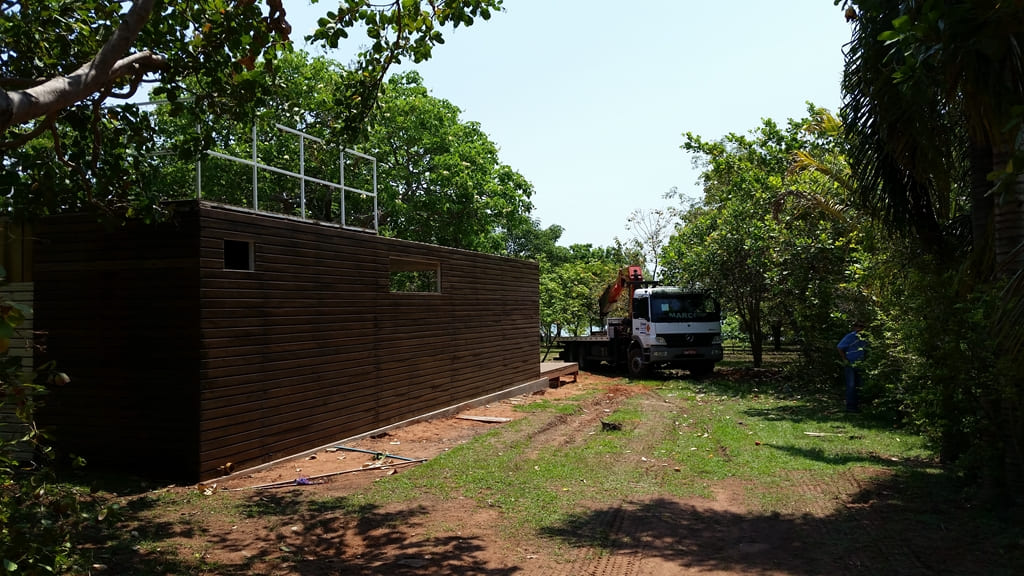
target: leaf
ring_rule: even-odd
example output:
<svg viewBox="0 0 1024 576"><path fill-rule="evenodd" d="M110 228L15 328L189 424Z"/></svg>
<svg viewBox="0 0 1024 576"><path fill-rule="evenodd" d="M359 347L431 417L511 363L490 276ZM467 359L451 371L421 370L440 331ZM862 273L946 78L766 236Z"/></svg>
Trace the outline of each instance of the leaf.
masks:
<svg viewBox="0 0 1024 576"><path fill-rule="evenodd" d="M9 304L13 311L18 314L13 317L17 319L17 323L24 321L25 317L32 313L32 308L21 303L15 302L10 302Z"/></svg>
<svg viewBox="0 0 1024 576"><path fill-rule="evenodd" d="M18 568L17 564L7 559L3 559L3 565L6 572L15 572Z"/></svg>

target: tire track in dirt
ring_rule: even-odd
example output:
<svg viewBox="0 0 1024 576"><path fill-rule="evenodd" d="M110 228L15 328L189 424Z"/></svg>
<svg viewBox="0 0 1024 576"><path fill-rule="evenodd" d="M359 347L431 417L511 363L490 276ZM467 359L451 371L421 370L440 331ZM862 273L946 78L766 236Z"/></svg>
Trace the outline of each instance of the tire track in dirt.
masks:
<svg viewBox="0 0 1024 576"><path fill-rule="evenodd" d="M576 546L568 559L542 574L553 576L636 576L641 574L644 545L636 537L641 531L637 525L636 512L617 507L593 515L593 521L583 528L581 536L585 536L590 542L601 542L596 546ZM652 394L648 388L637 386L613 386L597 396L580 403L581 412L574 415L558 414L532 433L531 444L535 448L556 446L562 448L586 442L591 432L600 429L602 420L612 413L626 400L639 395Z"/></svg>
<svg viewBox="0 0 1024 576"><path fill-rule="evenodd" d="M586 442L590 431L600 428L602 419L611 413L630 397L648 392L647 388L639 386L630 386L614 385L594 397L579 403L580 412L576 414L557 414L531 433L531 447L555 447L562 448ZM533 448L525 457L535 457L539 448Z"/></svg>
<svg viewBox="0 0 1024 576"><path fill-rule="evenodd" d="M856 572L865 574L896 573L909 576L934 574L943 570L944 566L931 566L927 559L920 558L908 543L905 524L897 527L879 517L878 506L879 500L884 500L888 495L879 492L876 486L879 479L889 473L885 471L867 468L856 468L842 472L830 486L845 495L856 495L855 499L843 498L843 505L849 511L856 526L851 526L851 532L858 532L863 525L872 526L870 534L861 533L855 540L862 543L862 550L856 550L854 557L848 559L848 563Z"/></svg>
<svg viewBox="0 0 1024 576"><path fill-rule="evenodd" d="M628 515L622 507L618 507L606 513L595 515L597 520L586 527L586 532L598 536L607 543L601 550L590 547L577 547L570 561L562 565L555 571L551 572L549 576L634 576L639 575L643 557L643 546L634 541L633 535L639 532L628 525L633 523L626 520Z"/></svg>
<svg viewBox="0 0 1024 576"><path fill-rule="evenodd" d="M833 571L838 574L898 574L910 576L935 574L938 567L930 567L927 562L916 555L906 540L905 527L892 527L874 511L879 495L874 487L877 480L887 475L887 471L871 468L852 468L836 474L830 482L821 482L809 476L797 473L790 474L792 485L802 497L796 511L807 516L804 533L822 542L842 542L846 552L842 557L817 559L823 564L834 563ZM837 513L844 519L837 522Z"/></svg>

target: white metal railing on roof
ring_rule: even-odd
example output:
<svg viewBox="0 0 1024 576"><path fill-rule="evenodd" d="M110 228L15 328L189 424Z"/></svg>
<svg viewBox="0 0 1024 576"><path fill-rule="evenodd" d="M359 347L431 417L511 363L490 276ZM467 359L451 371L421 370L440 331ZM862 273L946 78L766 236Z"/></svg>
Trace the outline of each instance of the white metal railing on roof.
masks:
<svg viewBox="0 0 1024 576"><path fill-rule="evenodd" d="M206 156L252 167L252 208L257 211L276 213L272 210L261 209L259 184L261 172L277 174L298 180L299 185L299 197L298 216L305 220L311 218L307 206L307 184L317 185L333 192L338 203L338 220L325 220L339 224L342 228L374 233L378 233L377 162L374 157L344 147L338 148L337 182L307 174L306 150L308 141L327 146L324 140L296 129L275 123L272 128L282 133L298 138L299 152L298 171L275 165L259 154L259 133L255 123L251 131L252 153L250 158L242 158L222 151L208 150ZM355 194L372 201L372 219L367 215L364 222L357 224L350 222L346 198L350 194ZM351 162L368 162L370 191L346 183L346 166ZM196 198L203 199L203 161L198 160L195 167ZM142 106L163 104L165 102L145 102Z"/></svg>

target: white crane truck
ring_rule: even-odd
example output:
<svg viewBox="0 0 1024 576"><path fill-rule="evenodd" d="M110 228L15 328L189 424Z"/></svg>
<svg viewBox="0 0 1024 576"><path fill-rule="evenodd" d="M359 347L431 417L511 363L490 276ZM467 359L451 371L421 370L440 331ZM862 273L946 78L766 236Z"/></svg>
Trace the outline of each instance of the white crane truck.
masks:
<svg viewBox="0 0 1024 576"><path fill-rule="evenodd" d="M643 377L654 367L686 368L693 376L703 377L713 372L715 363L722 360L721 311L718 302L708 294L669 286L658 286L656 282L644 281L641 266L630 266L620 271L617 279L606 288L599 301L603 329L584 337L564 337L556 339L562 347L559 357L563 361L577 362L583 370L596 368L602 361L617 367L626 366L630 377ZM607 318L612 306L628 288L628 318Z"/></svg>

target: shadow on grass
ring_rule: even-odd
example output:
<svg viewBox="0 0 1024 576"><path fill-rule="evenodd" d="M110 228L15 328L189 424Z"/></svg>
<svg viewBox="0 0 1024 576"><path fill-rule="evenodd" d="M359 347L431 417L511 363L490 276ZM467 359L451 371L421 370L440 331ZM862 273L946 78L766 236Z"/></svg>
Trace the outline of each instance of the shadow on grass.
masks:
<svg viewBox="0 0 1024 576"><path fill-rule="evenodd" d="M831 428L840 428L850 425L868 429L889 430L902 422L898 416L882 410L874 411L866 400L864 412L850 413L843 410L843 391L838 383L834 386L809 386L790 383L790 378L782 368L765 368L755 369L749 368L719 369L710 377L699 380L689 379L686 385L694 388L696 392L747 399L754 395L779 401L778 405L749 409L743 412L748 417L769 420L784 420L796 423L809 423ZM676 373L669 372L662 379L670 385Z"/></svg>
<svg viewBox="0 0 1024 576"><path fill-rule="evenodd" d="M740 513L714 505L660 498L590 511L570 517L567 521L544 530L544 535L561 541L572 547L604 550L603 558L645 558L676 565L681 569L721 573L782 573L795 575L912 574L1005 575L1024 573L1024 529L1019 509L1004 516L969 506L957 499L958 488L948 476L918 469L904 468L864 487L826 516ZM597 565L602 560L581 556L583 562ZM589 566L577 565L579 573L588 573Z"/></svg>
<svg viewBox="0 0 1024 576"><path fill-rule="evenodd" d="M814 424L825 430L841 431L850 427L877 430L890 430L901 427L902 420L892 414L884 412L874 412L868 407L862 412L847 412L837 406L833 398L826 395L808 395L796 397L783 395L765 394L779 400L779 405L756 408L748 408L742 412L749 418L758 418L768 421L786 421L797 423Z"/></svg>
<svg viewBox="0 0 1024 576"><path fill-rule="evenodd" d="M806 459L834 466L844 466L853 464L864 465L886 468L927 468L934 467L935 463L931 460L918 460L914 459L894 460L890 457L869 451L836 453L827 451L821 448L805 448L766 443L766 447Z"/></svg>
<svg viewBox="0 0 1024 576"><path fill-rule="evenodd" d="M111 574L203 574L238 575L284 573L303 575L344 574L395 574L452 573L486 576L506 576L519 572L517 568L491 569L480 555L486 545L476 538L450 535L431 535L421 519L430 513L426 507L415 505L396 511L384 511L375 505L356 502L348 498L311 499L307 493L297 491L280 493L256 492L237 508L244 518L258 521L256 529L237 530L231 529L211 530L198 521L194 523L181 519L153 522L146 513L161 504L155 499L136 499L142 503L127 508L119 533L107 532L107 542L95 542L93 546L102 551L96 561L107 565ZM214 560L207 559L205 550L184 550L174 547L175 538L190 538L199 533L206 549L217 551ZM154 549L147 541L162 543L166 548Z"/></svg>

